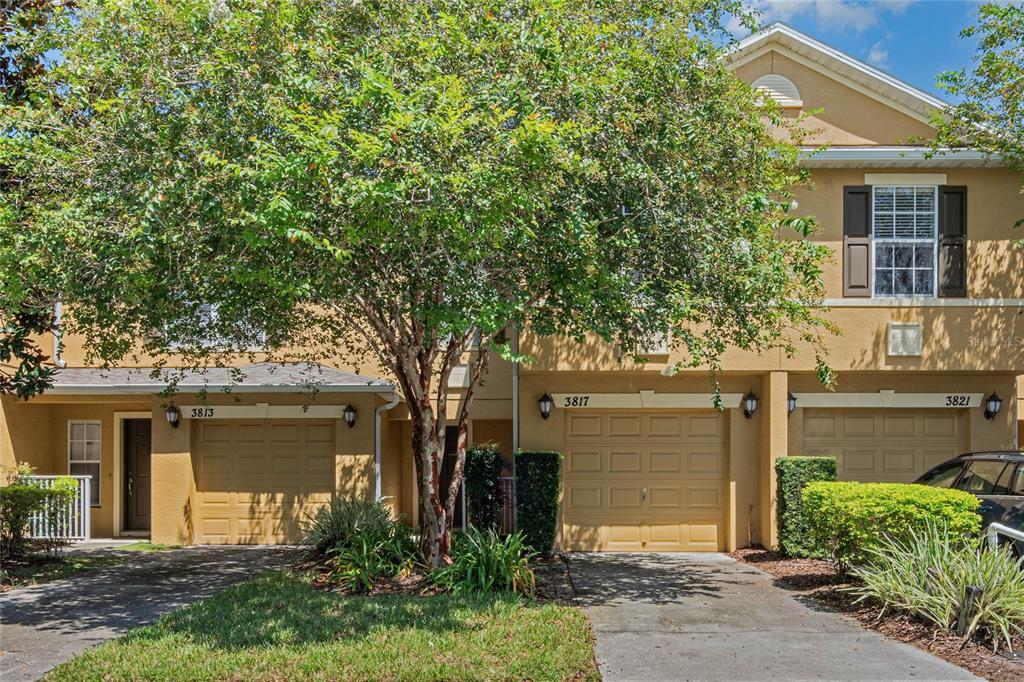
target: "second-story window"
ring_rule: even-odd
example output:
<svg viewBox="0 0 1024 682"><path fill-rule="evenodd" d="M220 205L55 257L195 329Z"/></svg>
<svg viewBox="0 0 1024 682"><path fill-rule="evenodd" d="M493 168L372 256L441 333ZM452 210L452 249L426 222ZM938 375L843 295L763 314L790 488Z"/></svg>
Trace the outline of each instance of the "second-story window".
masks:
<svg viewBox="0 0 1024 682"><path fill-rule="evenodd" d="M934 296L936 283L937 223L937 188L933 186L874 186L873 191L873 232L874 242L873 264L874 296Z"/></svg>

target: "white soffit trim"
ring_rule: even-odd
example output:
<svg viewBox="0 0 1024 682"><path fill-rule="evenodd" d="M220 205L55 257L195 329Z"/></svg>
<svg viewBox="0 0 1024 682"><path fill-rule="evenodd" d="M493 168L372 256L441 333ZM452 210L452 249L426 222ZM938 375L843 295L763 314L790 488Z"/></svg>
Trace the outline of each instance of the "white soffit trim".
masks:
<svg viewBox="0 0 1024 682"><path fill-rule="evenodd" d="M811 168L836 168L851 167L868 168L873 167L884 168L913 167L924 168L1003 167L1001 157L974 150L943 150L939 153L933 153L926 147L876 146L859 146L857 147L835 147L823 149L805 147L801 154L801 164Z"/></svg>
<svg viewBox="0 0 1024 682"><path fill-rule="evenodd" d="M941 173L864 173L864 185L894 185L903 186L920 185L927 186L947 184L947 174Z"/></svg>
<svg viewBox="0 0 1024 682"><path fill-rule="evenodd" d="M794 393L799 408L936 408L961 409L981 407L984 393L898 393L892 390L883 390L876 393Z"/></svg>
<svg viewBox="0 0 1024 682"><path fill-rule="evenodd" d="M928 123L933 110L948 108L947 103L905 82L848 55L782 23L776 23L740 41L726 54L725 59L733 68L737 68L770 50L781 48L780 52L806 66L847 84L854 89L902 111L920 121Z"/></svg>
<svg viewBox="0 0 1024 682"><path fill-rule="evenodd" d="M554 408L573 409L714 409L714 396L710 393L657 393L647 390L636 393L553 393ZM730 409L738 408L742 399L742 394L728 394L722 393L721 398L723 408Z"/></svg>
<svg viewBox="0 0 1024 682"><path fill-rule="evenodd" d="M1024 298L941 298L919 297L891 297L887 298L834 298L824 299L822 303L825 307L836 308L853 308L860 307L871 308L952 307L1024 307Z"/></svg>

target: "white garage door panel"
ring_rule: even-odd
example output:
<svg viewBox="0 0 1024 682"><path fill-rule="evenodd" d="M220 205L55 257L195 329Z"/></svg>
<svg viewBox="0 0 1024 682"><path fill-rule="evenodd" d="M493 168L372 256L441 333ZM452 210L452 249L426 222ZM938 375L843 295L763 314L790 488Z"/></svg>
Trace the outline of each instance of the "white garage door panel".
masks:
<svg viewBox="0 0 1024 682"><path fill-rule="evenodd" d="M883 411L840 409L809 409L804 414L804 453L810 455L836 455L839 479L869 482L911 482L931 467L963 451L963 413L958 410L895 410Z"/></svg>
<svg viewBox="0 0 1024 682"><path fill-rule="evenodd" d="M303 420L222 421L194 421L194 462L197 507L194 511L198 543L268 543L297 542L302 536L302 526L308 515L330 500L335 486L335 424L330 421L319 422Z"/></svg>
<svg viewBox="0 0 1024 682"><path fill-rule="evenodd" d="M724 487L725 460L721 416L707 412L568 412L564 423L566 440L563 542L567 548L580 550L649 551L719 550L724 544L725 510Z"/></svg>

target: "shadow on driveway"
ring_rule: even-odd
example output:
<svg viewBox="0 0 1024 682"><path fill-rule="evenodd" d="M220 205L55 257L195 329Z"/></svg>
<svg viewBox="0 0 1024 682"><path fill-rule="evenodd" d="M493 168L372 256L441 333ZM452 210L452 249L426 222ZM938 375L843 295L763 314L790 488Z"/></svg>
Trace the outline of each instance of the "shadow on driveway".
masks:
<svg viewBox="0 0 1024 682"><path fill-rule="evenodd" d="M38 679L47 671L90 647L125 633L130 629L154 622L162 615L268 570L279 569L295 559L298 551L292 548L252 546L196 547L134 555L124 563L97 569L46 584L12 590L0 596L0 678L7 682Z"/></svg>
<svg viewBox="0 0 1024 682"><path fill-rule="evenodd" d="M836 612L808 606L790 592L774 585L769 575L722 554L576 554L568 555L572 580L594 629L598 663L604 682L658 680L965 680L976 679L966 671L911 646L886 639Z"/></svg>

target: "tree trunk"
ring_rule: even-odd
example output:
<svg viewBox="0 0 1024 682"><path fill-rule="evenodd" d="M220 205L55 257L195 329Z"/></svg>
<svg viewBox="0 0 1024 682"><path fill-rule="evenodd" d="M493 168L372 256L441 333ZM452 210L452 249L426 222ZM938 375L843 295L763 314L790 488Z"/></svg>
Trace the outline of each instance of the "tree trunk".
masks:
<svg viewBox="0 0 1024 682"><path fill-rule="evenodd" d="M409 404L412 421L412 440L418 485L420 513L420 548L423 560L428 567L437 568L450 562L450 550L451 544L450 531L451 519L447 513L440 482L441 466L443 458L442 441L438 436L437 425L431 406Z"/></svg>

